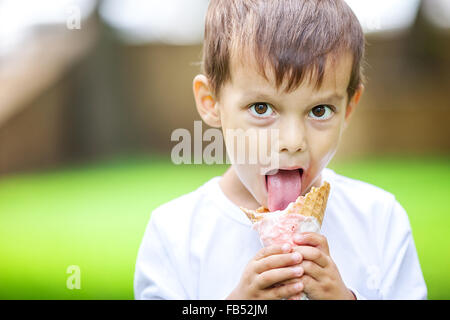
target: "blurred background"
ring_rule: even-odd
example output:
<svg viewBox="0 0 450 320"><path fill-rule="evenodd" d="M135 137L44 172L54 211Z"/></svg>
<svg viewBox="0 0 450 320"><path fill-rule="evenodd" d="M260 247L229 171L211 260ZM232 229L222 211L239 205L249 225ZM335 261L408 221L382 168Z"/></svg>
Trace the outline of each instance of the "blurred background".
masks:
<svg viewBox="0 0 450 320"><path fill-rule="evenodd" d="M200 120L195 109L192 87L192 79L200 70L202 40L207 0L83 0L63 1L0 0L0 299L133 299L133 275L137 251L152 210L162 203L193 190L212 177L223 174L228 165L174 165L169 155L176 142L171 142L171 132L180 127L193 132L194 120ZM362 101L330 167L339 173L374 184L393 193L408 212L420 261L431 299L450 299L450 239L447 232L450 219L450 0L348 0L363 26L368 44L365 71L368 80ZM81 288L72 290L67 287L68 269L72 264L79 267Z"/></svg>

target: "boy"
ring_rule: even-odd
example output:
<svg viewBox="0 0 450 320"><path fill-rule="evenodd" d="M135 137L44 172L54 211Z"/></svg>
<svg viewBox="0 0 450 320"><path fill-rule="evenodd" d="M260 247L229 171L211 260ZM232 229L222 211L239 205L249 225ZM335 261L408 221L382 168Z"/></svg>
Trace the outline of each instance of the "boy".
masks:
<svg viewBox="0 0 450 320"><path fill-rule="evenodd" d="M277 140L269 146L271 155L277 155L278 165L272 173L261 163L242 163L231 157L233 163L223 176L212 179L196 190L161 206L153 211L138 254L134 284L136 299L297 299L303 292L311 299L426 299L426 289L415 248L407 215L394 196L374 186L338 175L326 167L336 151L343 131L355 109L363 91L361 69L364 47L364 37L358 20L343 0L212 0L207 11L203 59L203 73L195 77L193 87L198 112L208 125L228 130L274 130L278 133ZM286 204L307 193L312 186L320 186L323 181L329 181L331 188L321 233L305 233L295 241L296 245L270 246L262 249L257 233L251 228L251 223L239 207L254 209L264 205L272 211L285 209ZM232 142L224 136L228 153ZM245 148L247 153L251 146L247 144Z"/></svg>

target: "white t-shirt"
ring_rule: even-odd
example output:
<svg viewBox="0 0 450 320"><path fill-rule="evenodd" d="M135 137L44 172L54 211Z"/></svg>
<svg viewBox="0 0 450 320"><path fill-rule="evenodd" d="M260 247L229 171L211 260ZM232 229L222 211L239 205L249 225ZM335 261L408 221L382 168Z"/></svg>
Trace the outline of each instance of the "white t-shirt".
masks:
<svg viewBox="0 0 450 320"><path fill-rule="evenodd" d="M219 185L220 177L215 177L194 191L162 205L153 211L142 241L137 258L134 283L135 299L225 299L237 285L246 265L262 247L257 233L246 216L222 191ZM323 169L322 174L323 180L329 181L331 188L321 232L327 238L331 257L337 266L344 283L352 290L358 299L426 299L427 291L419 263L407 214L392 194L372 185L339 175L330 169Z"/></svg>

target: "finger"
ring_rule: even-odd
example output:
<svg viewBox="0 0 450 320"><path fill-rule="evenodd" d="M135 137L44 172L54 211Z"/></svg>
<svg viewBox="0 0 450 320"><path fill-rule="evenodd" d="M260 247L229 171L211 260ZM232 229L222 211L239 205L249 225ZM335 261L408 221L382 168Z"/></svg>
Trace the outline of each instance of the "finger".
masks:
<svg viewBox="0 0 450 320"><path fill-rule="evenodd" d="M298 245L306 245L316 247L322 250L329 255L329 250L328 243L326 237L318 233L314 232L304 232L300 234L296 234L294 237L294 242Z"/></svg>
<svg viewBox="0 0 450 320"><path fill-rule="evenodd" d="M296 282L288 285L280 286L268 289L267 290L267 299L282 299L297 295L297 294L301 293L304 287L303 283L297 280Z"/></svg>
<svg viewBox="0 0 450 320"><path fill-rule="evenodd" d="M307 295L316 285L317 287L317 282L315 279L308 275L304 274L300 279L300 281L303 285L303 290Z"/></svg>
<svg viewBox="0 0 450 320"><path fill-rule="evenodd" d="M288 285L299 281L300 277L296 277L298 278L293 278L286 280L283 281L275 284L275 286L277 286Z"/></svg>
<svg viewBox="0 0 450 320"><path fill-rule="evenodd" d="M258 251L256 255L255 256L254 260L259 260L274 254L288 253L292 249L290 245L286 243L287 244L279 245L274 245L266 247L264 247Z"/></svg>
<svg viewBox="0 0 450 320"><path fill-rule="evenodd" d="M316 263L321 267L325 267L329 264L329 260L328 256L323 253L322 251L315 247L307 246L298 246L294 248L294 250L302 255L303 259L303 261L307 260L312 261Z"/></svg>
<svg viewBox="0 0 450 320"><path fill-rule="evenodd" d="M325 274L324 269L314 262L312 261L306 260L301 263L301 267L302 266L304 271L304 275L307 275L313 278L314 280L319 281L324 275Z"/></svg>
<svg viewBox="0 0 450 320"><path fill-rule="evenodd" d="M255 262L255 273L261 273L268 270L290 266L301 263L302 259L301 253L296 252L291 253L283 254L274 254L267 257L261 259Z"/></svg>
<svg viewBox="0 0 450 320"><path fill-rule="evenodd" d="M269 270L262 273L257 276L257 286L261 289L265 289L277 283L294 278L298 278L302 276L304 272L302 267L298 265L295 266Z"/></svg>

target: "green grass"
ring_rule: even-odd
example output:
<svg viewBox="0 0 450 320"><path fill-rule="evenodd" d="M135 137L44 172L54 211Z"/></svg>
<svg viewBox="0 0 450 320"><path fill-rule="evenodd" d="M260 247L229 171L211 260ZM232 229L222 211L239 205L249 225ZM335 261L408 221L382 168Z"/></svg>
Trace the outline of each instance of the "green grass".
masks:
<svg viewBox="0 0 450 320"><path fill-rule="evenodd" d="M0 178L0 299L132 299L134 265L138 248L151 212L155 207L173 198L193 190L212 177L221 174L226 170L226 166L189 165L177 166L162 158L147 158L141 157L49 172L15 175ZM450 257L448 227L450 220L449 200L450 180L449 157L431 157L414 159L384 158L334 164L330 166L339 173L375 184L393 193L408 212L419 256L431 299L448 299L450 290ZM67 270L68 265L79 265L81 272L81 290L66 289Z"/></svg>

